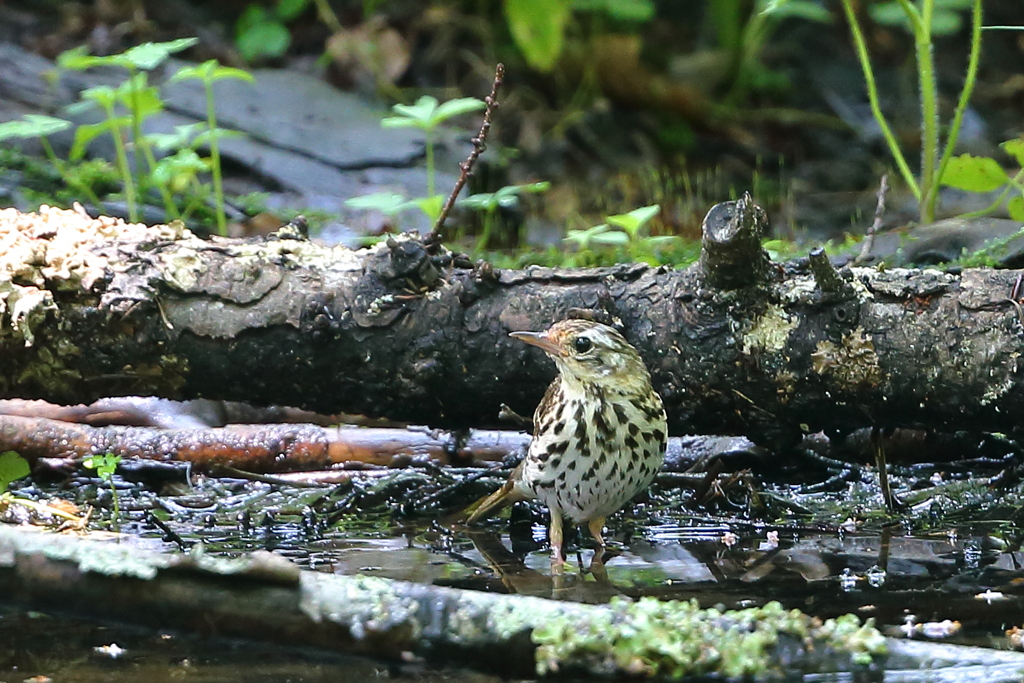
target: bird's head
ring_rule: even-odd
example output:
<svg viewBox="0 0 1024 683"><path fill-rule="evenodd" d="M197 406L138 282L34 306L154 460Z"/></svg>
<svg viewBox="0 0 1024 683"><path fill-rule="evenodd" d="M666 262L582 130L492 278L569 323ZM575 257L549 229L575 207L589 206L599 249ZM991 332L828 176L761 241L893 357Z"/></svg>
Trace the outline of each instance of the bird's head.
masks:
<svg viewBox="0 0 1024 683"><path fill-rule="evenodd" d="M542 349L555 361L562 376L569 382L614 384L625 390L634 389L639 391L649 386L649 375L638 353L616 329L603 324L583 319L570 319L557 322L543 333L521 332L512 332L510 336Z"/></svg>

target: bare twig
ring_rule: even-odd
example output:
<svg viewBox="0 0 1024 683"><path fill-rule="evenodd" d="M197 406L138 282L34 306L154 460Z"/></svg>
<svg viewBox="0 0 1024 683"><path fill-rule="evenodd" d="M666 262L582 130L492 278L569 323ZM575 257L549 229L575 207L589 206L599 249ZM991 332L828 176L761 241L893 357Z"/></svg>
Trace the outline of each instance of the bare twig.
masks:
<svg viewBox="0 0 1024 683"><path fill-rule="evenodd" d="M869 258L873 245L875 235L881 227L883 217L885 210L885 200L886 194L889 188L888 183L888 174L883 174L881 178L880 186L876 194L876 208L873 221L866 234L866 238L858 255L853 261L853 266L865 262Z"/></svg>
<svg viewBox="0 0 1024 683"><path fill-rule="evenodd" d="M454 186L453 190L444 204L429 238L429 242L439 242L444 223L455 202L458 195L472 173L472 169L477 159L486 148L486 139L490 129L493 112L499 105L497 98L498 92L502 84L504 76L504 64L498 63L496 69L491 91L485 100L486 108L482 124L477 136L472 139L473 149L465 161L460 164L460 175Z"/></svg>

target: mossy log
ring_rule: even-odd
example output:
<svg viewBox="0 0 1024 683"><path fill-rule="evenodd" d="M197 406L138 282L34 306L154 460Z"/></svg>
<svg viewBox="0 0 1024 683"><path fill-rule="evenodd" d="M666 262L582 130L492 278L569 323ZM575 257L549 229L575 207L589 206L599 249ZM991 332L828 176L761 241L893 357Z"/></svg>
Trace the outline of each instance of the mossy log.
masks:
<svg viewBox="0 0 1024 683"><path fill-rule="evenodd" d="M237 559L162 553L129 544L23 530L0 524L0 597L6 602L105 620L112 619L164 629L178 628L209 635L234 636L281 644L353 653L406 662L422 658L437 663L456 663L515 677L557 674L561 675L688 679L707 675L758 680L794 677L806 673L853 669L873 679L885 672L885 681L917 681L925 668L934 680L1014 681L1024 672L1024 655L1014 652L887 639L852 615L822 622L795 610L785 611L775 603L740 611L701 610L693 603L615 600L611 605L588 605L525 596L485 593L362 576L344 576L301 570L283 557L262 551Z"/></svg>
<svg viewBox="0 0 1024 683"><path fill-rule="evenodd" d="M264 552L234 560L201 555L161 554L132 545L0 528L0 596L34 608L66 611L151 625L357 653L397 660L419 658L475 665L516 678L556 672L566 673L670 677L715 674L780 678L791 673L866 668L883 657L887 644L878 631L851 616L823 622L796 611L784 611L777 603L741 611L702 610L692 603L664 602L652 599L595 606L530 597L477 592L361 576L341 576L301 570L282 557Z"/></svg>
<svg viewBox="0 0 1024 683"><path fill-rule="evenodd" d="M831 272L826 259L772 265L743 231L716 228L715 253L686 271L635 263L602 269L568 270L534 267L519 272L472 265L442 247L403 234L361 251L318 246L293 231L255 240L199 239L179 227L130 225L52 209L31 215L0 211L0 395L79 404L103 396L135 394L182 398L202 397L372 415L436 426L494 426L501 402L529 415L555 371L540 352L507 337L512 330L538 330L581 309L620 323L647 363L676 433L739 433L768 444L792 443L807 430L850 429L870 424L1014 432L1024 409L1021 359L1024 310L1011 297L1019 272L974 269L952 274L930 270L852 268ZM757 211L739 205L717 215L744 220L755 231ZM739 256L727 254L727 237L735 232Z"/></svg>

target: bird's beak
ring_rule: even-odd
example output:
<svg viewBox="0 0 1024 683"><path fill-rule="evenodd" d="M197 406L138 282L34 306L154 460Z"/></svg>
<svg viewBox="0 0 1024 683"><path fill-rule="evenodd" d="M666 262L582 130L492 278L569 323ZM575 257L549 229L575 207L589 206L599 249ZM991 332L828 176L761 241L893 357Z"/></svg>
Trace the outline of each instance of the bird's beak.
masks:
<svg viewBox="0 0 1024 683"><path fill-rule="evenodd" d="M525 332L512 332L509 336L539 348L553 356L559 356L563 355L559 345L545 333Z"/></svg>

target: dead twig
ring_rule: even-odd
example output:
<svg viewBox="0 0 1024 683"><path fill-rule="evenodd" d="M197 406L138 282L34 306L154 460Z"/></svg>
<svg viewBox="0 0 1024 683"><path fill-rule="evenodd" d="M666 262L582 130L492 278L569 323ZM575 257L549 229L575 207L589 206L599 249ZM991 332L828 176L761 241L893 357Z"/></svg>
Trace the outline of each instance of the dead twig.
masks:
<svg viewBox="0 0 1024 683"><path fill-rule="evenodd" d="M866 238L858 255L853 261L853 265L858 265L867 261L870 255L873 245L875 234L880 230L885 209L885 198L889 188L888 183L888 174L883 174L881 178L880 186L876 194L876 208L873 221L866 234Z"/></svg>
<svg viewBox="0 0 1024 683"><path fill-rule="evenodd" d="M473 149L465 161L460 164L460 174L451 193L443 206L428 240L429 243L439 243L441 232L445 221L463 187L472 173L473 166L480 155L486 148L486 139L490 129L493 112L499 105L497 98L498 92L502 84L504 76L504 65L500 63L496 67L495 75L490 93L485 100L486 108L482 124L477 136L471 140Z"/></svg>

